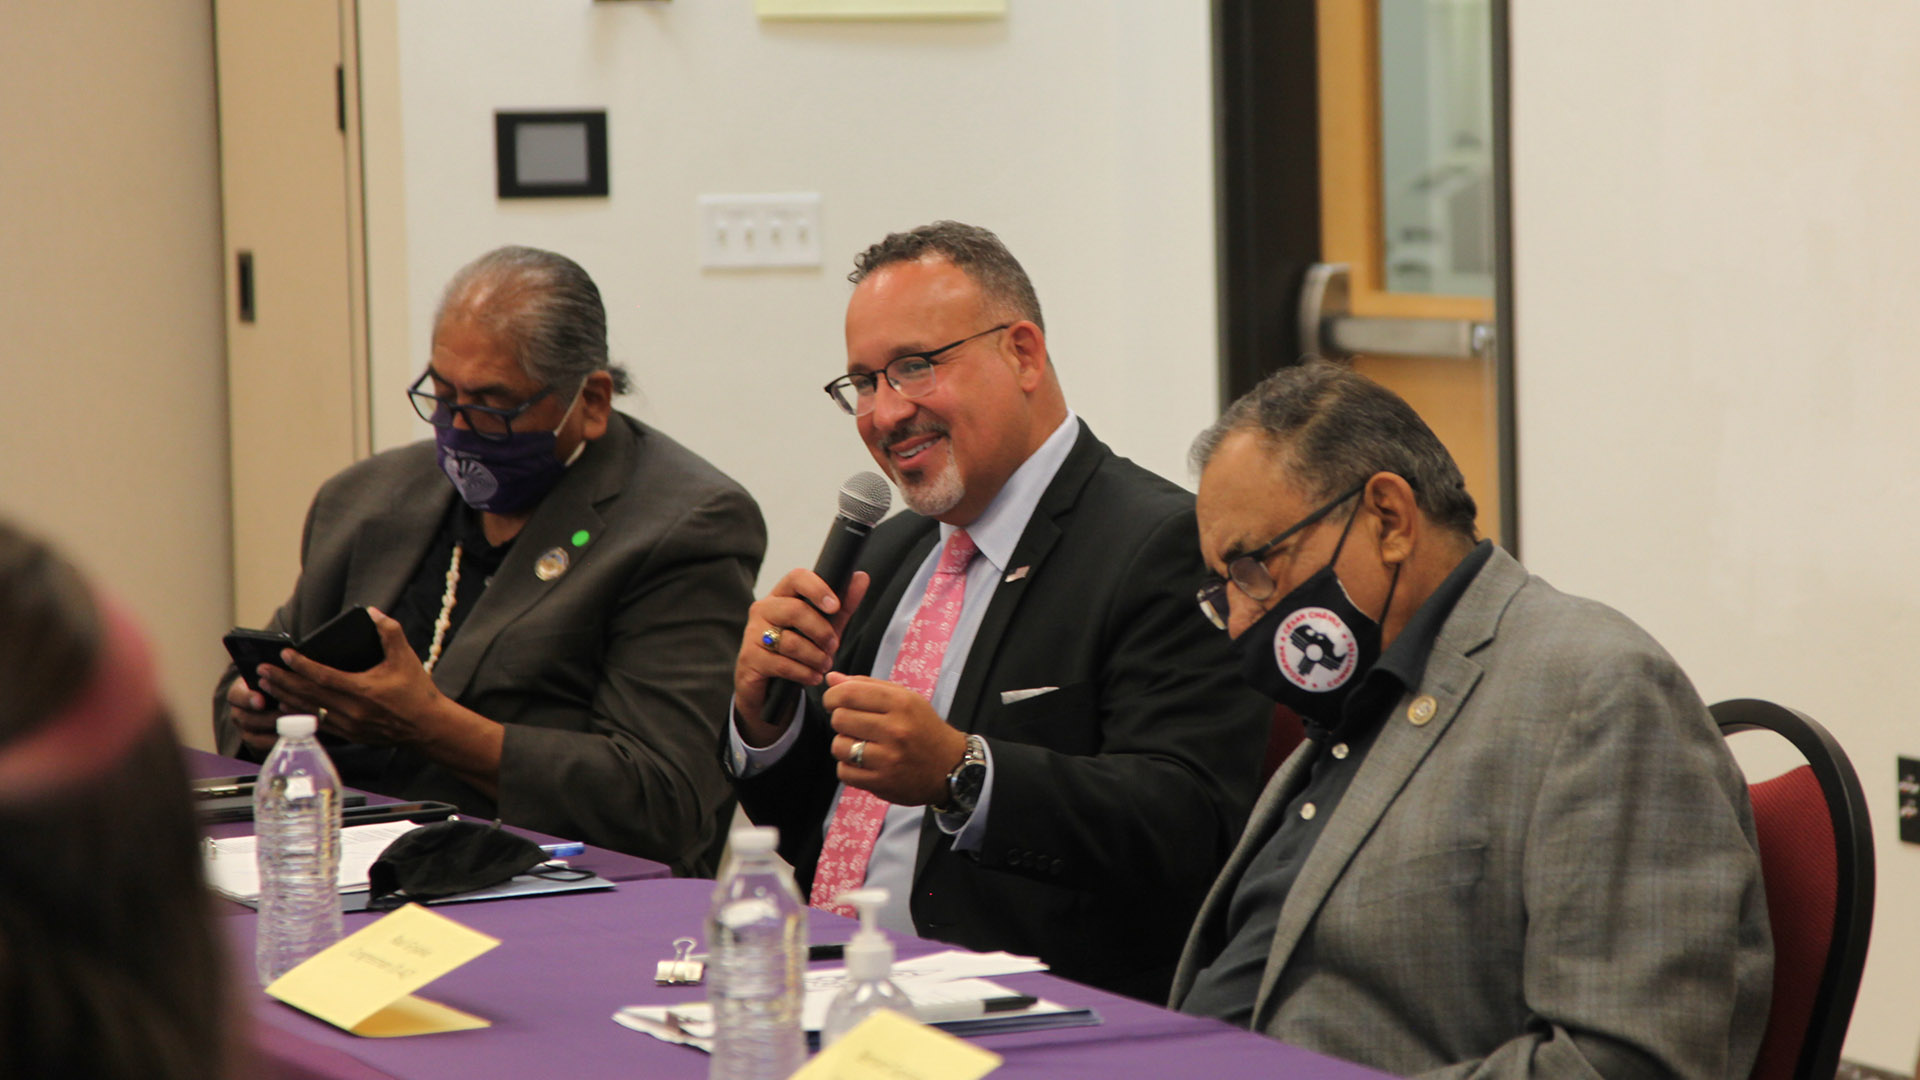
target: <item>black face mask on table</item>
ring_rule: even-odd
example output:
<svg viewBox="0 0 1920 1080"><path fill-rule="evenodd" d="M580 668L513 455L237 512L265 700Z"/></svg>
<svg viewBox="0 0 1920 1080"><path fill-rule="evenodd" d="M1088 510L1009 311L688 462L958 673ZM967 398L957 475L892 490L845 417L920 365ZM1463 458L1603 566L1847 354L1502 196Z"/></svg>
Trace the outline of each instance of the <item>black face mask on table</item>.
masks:
<svg viewBox="0 0 1920 1080"><path fill-rule="evenodd" d="M456 819L423 826L401 835L388 846L370 867L370 908L391 908L409 901L429 901L495 885L546 861L546 853L532 841L494 826Z"/></svg>

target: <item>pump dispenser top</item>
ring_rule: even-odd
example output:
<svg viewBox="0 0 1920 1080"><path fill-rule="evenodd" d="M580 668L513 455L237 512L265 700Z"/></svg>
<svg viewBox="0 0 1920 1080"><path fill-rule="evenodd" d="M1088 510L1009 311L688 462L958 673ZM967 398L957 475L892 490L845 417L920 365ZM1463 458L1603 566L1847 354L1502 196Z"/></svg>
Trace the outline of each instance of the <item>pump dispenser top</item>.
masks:
<svg viewBox="0 0 1920 1080"><path fill-rule="evenodd" d="M877 914L890 896L884 888L862 888L841 893L838 900L856 907L861 925L844 949L844 958L850 982L889 979L895 954L891 941L876 927Z"/></svg>
<svg viewBox="0 0 1920 1080"><path fill-rule="evenodd" d="M876 925L878 912L888 899L888 891L877 888L863 888L840 893L836 902L853 905L858 910L861 926L844 948L847 982L830 1004L822 1030L822 1046L830 1045L874 1011L891 1010L912 1018L914 1012L912 1001L890 979L894 953L892 943Z"/></svg>

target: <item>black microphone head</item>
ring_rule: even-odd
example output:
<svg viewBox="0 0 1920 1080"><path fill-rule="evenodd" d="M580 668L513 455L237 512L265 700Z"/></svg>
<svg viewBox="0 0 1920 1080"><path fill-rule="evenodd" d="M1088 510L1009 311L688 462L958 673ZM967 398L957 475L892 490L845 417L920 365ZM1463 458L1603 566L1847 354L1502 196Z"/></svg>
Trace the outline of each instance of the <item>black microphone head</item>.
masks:
<svg viewBox="0 0 1920 1080"><path fill-rule="evenodd" d="M887 513L891 505L892 491L886 480L878 474L870 471L862 471L849 477L840 489L838 501L840 515L870 527L878 523Z"/></svg>

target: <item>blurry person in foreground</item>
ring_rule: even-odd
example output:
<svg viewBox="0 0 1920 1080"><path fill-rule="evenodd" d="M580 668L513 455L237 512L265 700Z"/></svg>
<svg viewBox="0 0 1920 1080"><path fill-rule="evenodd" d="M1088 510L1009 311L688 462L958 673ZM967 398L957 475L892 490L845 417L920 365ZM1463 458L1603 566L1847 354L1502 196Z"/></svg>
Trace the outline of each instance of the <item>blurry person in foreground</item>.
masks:
<svg viewBox="0 0 1920 1080"><path fill-rule="evenodd" d="M162 1080L230 1076L234 1058L227 1033L228 973L209 895L203 886L186 770L158 694L151 655L142 632L114 601L91 589L71 564L43 543L0 521L0 803L0 1076Z"/></svg>

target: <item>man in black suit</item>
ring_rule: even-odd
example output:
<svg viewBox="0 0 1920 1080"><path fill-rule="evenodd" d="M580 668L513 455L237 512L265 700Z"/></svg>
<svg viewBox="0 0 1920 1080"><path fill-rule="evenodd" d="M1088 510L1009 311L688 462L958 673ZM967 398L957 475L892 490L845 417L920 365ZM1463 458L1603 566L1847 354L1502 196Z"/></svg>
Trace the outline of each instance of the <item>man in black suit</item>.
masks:
<svg viewBox="0 0 1920 1080"><path fill-rule="evenodd" d="M728 763L749 816L782 829L782 849L816 906L831 907L841 889L865 883L890 889L883 925L967 946L1038 955L1064 976L1153 1000L1163 1000L1186 925L1252 804L1269 708L1243 686L1225 645L1193 607L1201 580L1192 495L1109 451L1067 407L1047 351L1039 303L1022 268L990 231L947 221L887 237L857 259L846 323L848 373L828 386L911 509L878 527L843 598L809 570L794 569L752 607L738 660ZM792 716L762 716L769 682L782 677L811 688Z"/></svg>

